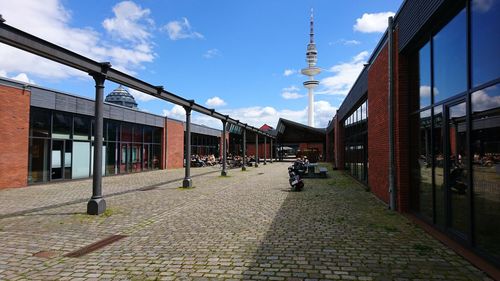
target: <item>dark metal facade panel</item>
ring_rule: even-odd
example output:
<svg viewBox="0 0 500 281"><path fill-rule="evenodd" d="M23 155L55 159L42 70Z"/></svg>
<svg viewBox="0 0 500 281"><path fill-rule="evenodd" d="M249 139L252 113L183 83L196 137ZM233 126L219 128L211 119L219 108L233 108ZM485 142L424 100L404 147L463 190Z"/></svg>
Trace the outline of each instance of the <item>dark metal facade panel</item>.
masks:
<svg viewBox="0 0 500 281"><path fill-rule="evenodd" d="M123 109L122 108L123 114L123 121L134 123L135 123L136 119L135 112L131 110Z"/></svg>
<svg viewBox="0 0 500 281"><path fill-rule="evenodd" d="M165 126L165 121L164 117L157 116L153 116L153 117L155 121L153 125L152 123L152 126L163 127Z"/></svg>
<svg viewBox="0 0 500 281"><path fill-rule="evenodd" d="M447 1L444 0L407 0L397 16L397 24L399 28L398 41L399 51L402 51L412 40L416 38L418 34L424 27L433 14Z"/></svg>
<svg viewBox="0 0 500 281"><path fill-rule="evenodd" d="M337 112L337 115L340 121L358 104L368 91L368 69L366 66L362 71L355 83L341 105Z"/></svg>
<svg viewBox="0 0 500 281"><path fill-rule="evenodd" d="M201 125L195 124L191 124L191 132L205 135L215 136L219 137L222 135L222 131L220 130L215 129L211 128Z"/></svg>
<svg viewBox="0 0 500 281"><path fill-rule="evenodd" d="M135 120L137 120L134 122L144 124L146 123L146 118L144 113L142 112L136 112L136 116Z"/></svg>
<svg viewBox="0 0 500 281"><path fill-rule="evenodd" d="M56 99L56 95L54 92L42 90L37 88L31 88L31 98L30 105L32 106L50 109L55 109Z"/></svg>
<svg viewBox="0 0 500 281"><path fill-rule="evenodd" d="M56 94L55 103L55 109L59 111L72 112L76 112L77 105L76 102L76 97L64 95Z"/></svg>
<svg viewBox="0 0 500 281"><path fill-rule="evenodd" d="M123 115L124 113L122 109L118 107L110 106L110 119L121 120L123 120Z"/></svg>
<svg viewBox="0 0 500 281"><path fill-rule="evenodd" d="M76 110L72 112L75 112L79 114L94 116L95 112L94 106L94 102L92 101L81 98L77 98L76 103Z"/></svg>

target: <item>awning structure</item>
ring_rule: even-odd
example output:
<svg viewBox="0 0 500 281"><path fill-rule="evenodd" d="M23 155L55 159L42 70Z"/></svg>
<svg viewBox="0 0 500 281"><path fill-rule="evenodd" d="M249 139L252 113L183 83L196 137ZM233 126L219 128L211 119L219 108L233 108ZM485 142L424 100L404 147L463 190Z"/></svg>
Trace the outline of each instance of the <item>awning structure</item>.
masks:
<svg viewBox="0 0 500 281"><path fill-rule="evenodd" d="M325 143L325 138L326 132L325 128L316 128L312 127L286 119L280 118L277 126L276 133L276 137L278 142L283 144L292 143Z"/></svg>

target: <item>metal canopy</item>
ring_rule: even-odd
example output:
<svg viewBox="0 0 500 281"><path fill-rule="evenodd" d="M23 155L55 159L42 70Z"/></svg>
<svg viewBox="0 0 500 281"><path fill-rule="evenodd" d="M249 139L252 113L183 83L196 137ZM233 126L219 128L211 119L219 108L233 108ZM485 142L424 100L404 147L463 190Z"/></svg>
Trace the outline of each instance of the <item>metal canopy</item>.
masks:
<svg viewBox="0 0 500 281"><path fill-rule="evenodd" d="M101 73L106 76L106 79L116 83L124 85L131 88L158 98L184 107L188 107L195 111L208 115L220 120L225 120L229 123L243 127L250 131L272 138L274 137L254 127L242 123L218 112L213 109L207 108L194 102L194 100L188 100L165 90L162 86L155 86L134 77L112 68L110 68L106 71L102 69L105 64L98 62L32 35L8 25L0 20L0 42L59 63L85 72L91 74Z"/></svg>

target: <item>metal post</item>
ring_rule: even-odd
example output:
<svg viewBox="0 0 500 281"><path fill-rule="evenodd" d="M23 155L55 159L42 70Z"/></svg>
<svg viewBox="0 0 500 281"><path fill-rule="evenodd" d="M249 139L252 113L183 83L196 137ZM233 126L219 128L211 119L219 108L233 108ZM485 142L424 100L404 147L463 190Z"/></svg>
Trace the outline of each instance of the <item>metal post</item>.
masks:
<svg viewBox="0 0 500 281"><path fill-rule="evenodd" d="M267 165L267 138L264 134L264 163L262 164Z"/></svg>
<svg viewBox="0 0 500 281"><path fill-rule="evenodd" d="M270 157L270 163L273 163L273 140L274 139L270 138L270 154L271 152Z"/></svg>
<svg viewBox="0 0 500 281"><path fill-rule="evenodd" d="M103 110L104 106L103 102L104 84L106 77L106 72L112 66L108 63L102 63L101 68L101 73L95 73L91 74L95 81L96 94L95 103L95 125L93 169L92 196L87 205L87 214L92 215L98 215L103 213L106 209L106 203L102 195L102 168L103 136Z"/></svg>
<svg viewBox="0 0 500 281"><path fill-rule="evenodd" d="M246 128L247 127L243 128L243 146L242 164L242 171L246 171Z"/></svg>
<svg viewBox="0 0 500 281"><path fill-rule="evenodd" d="M185 154L185 178L184 178L182 187L185 188L191 188L192 186L192 180L190 175L191 153L191 112L192 108L188 106L184 107L184 108L186 112L186 123L185 144L186 149Z"/></svg>
<svg viewBox="0 0 500 281"><path fill-rule="evenodd" d="M223 144L222 163L222 167L221 176L227 176L226 166L227 160L227 153L226 134L226 126L227 122L226 120L222 120L223 127L222 130L222 140Z"/></svg>
<svg viewBox="0 0 500 281"><path fill-rule="evenodd" d="M258 167L259 160L258 149L258 137L259 137L257 132L255 132L256 139L255 144L255 149L256 153L255 158L255 167Z"/></svg>
<svg viewBox="0 0 500 281"><path fill-rule="evenodd" d="M388 20L388 72L389 77L388 81L389 93L388 101L389 117L389 180L390 210L396 210L396 191L395 182L394 145L394 116L393 95L394 95L393 66L393 17L389 17Z"/></svg>

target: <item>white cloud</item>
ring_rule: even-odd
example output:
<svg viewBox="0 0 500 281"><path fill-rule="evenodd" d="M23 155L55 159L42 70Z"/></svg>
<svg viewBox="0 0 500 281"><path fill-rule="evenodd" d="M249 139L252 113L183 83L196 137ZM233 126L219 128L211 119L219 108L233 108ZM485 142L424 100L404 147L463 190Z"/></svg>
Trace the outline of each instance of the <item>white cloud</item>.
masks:
<svg viewBox="0 0 500 281"><path fill-rule="evenodd" d="M31 0L20 1L0 0L1 11L8 24L51 42L98 61L110 61L114 68L133 74L136 69L141 69L144 63L153 61L154 54L149 43L145 42L138 42L137 36L130 40L121 39L119 44L113 41L112 37L106 36L88 27L80 28L71 26L71 12L64 7L60 0L49 0L45 1ZM84 73L76 70L6 45L0 44L0 69L8 73L22 73L46 79L61 79L71 77L79 77L85 79L91 79Z"/></svg>
<svg viewBox="0 0 500 281"><path fill-rule="evenodd" d="M131 88L127 88L127 90L136 100L145 102L153 100L159 100L159 99L153 96L136 90Z"/></svg>
<svg viewBox="0 0 500 281"><path fill-rule="evenodd" d="M297 92L300 90L297 86L293 85L292 86L284 88L282 90L281 96L285 99L296 99L304 97L306 95L302 95Z"/></svg>
<svg viewBox="0 0 500 281"><path fill-rule="evenodd" d="M493 0L473 0L473 9L483 13L488 12L494 4L495 1Z"/></svg>
<svg viewBox="0 0 500 281"><path fill-rule="evenodd" d="M280 117L304 124L307 124L307 107L299 110L292 110L286 109L278 110L273 107L267 106L255 106L253 107L247 107L221 110L221 114L226 114L235 119L252 126L259 127L264 124L268 124L275 127ZM315 101L315 116L316 126L322 128L326 127L336 112L337 108L332 106L328 101ZM192 113L192 123L205 125L214 128L221 129L221 121L209 116L196 113ZM181 106L175 105L169 110L163 110L164 115L179 120L185 120L185 111Z"/></svg>
<svg viewBox="0 0 500 281"><path fill-rule="evenodd" d="M350 62L342 63L332 66L328 71L335 73L333 76L326 77L320 81L321 88L315 93L318 94L341 95L347 95L350 89L362 70L364 66L365 60L368 58L369 54L367 51L363 51L352 58Z"/></svg>
<svg viewBox="0 0 500 281"><path fill-rule="evenodd" d="M285 70L284 71L283 76L287 77L292 75L296 73L297 73L297 71L293 69L287 69Z"/></svg>
<svg viewBox="0 0 500 281"><path fill-rule="evenodd" d="M204 58L209 59L220 56L221 55L219 50L214 48L215 49L210 49L206 51L203 55Z"/></svg>
<svg viewBox="0 0 500 281"><path fill-rule="evenodd" d="M185 110L182 106L178 105L174 105L170 110L166 109L163 110L163 115L170 118L175 119L181 120L185 120Z"/></svg>
<svg viewBox="0 0 500 281"><path fill-rule="evenodd" d="M26 73L19 73L18 75L11 77L10 78L4 70L0 70L0 77L3 77L8 78L22 82L28 83L31 84L36 84L35 81L30 79Z"/></svg>
<svg viewBox="0 0 500 281"><path fill-rule="evenodd" d="M150 38L151 34L147 30L148 25L152 25L153 21L149 18L150 10L148 9L143 9L132 1L124 1L117 4L113 7L114 18L105 19L102 24L107 31L113 35L125 40L143 42Z"/></svg>
<svg viewBox="0 0 500 281"><path fill-rule="evenodd" d="M396 15L394 14L396 13L388 11L390 12L372 13L364 13L361 18L356 19L356 23L353 27L354 30L365 33L382 32L386 30L388 23L388 17Z"/></svg>
<svg viewBox="0 0 500 281"><path fill-rule="evenodd" d="M421 97L430 97L431 95L431 87L428 85L421 85L419 91ZM439 94L439 90L435 87L434 88L434 95L438 95Z"/></svg>
<svg viewBox="0 0 500 281"><path fill-rule="evenodd" d="M207 99L208 100L204 103L208 106L211 107L217 107L226 105L226 102L222 99L217 96L214 96L214 97Z"/></svg>
<svg viewBox="0 0 500 281"><path fill-rule="evenodd" d="M186 39L201 39L205 37L201 34L192 30L189 22L187 18L186 19L185 17L178 21L172 21L163 26L161 29L162 30L167 32L169 37L171 40Z"/></svg>
<svg viewBox="0 0 500 281"><path fill-rule="evenodd" d="M498 91L497 87L495 86L494 86L489 88L482 90L476 92L471 95L472 107L473 112L478 112L500 107L500 96L496 95ZM491 93L489 95L489 92L493 92Z"/></svg>
<svg viewBox="0 0 500 281"><path fill-rule="evenodd" d="M361 42L357 40L352 40L340 39L334 42L330 42L329 45L341 44L347 46L357 45L361 44Z"/></svg>

